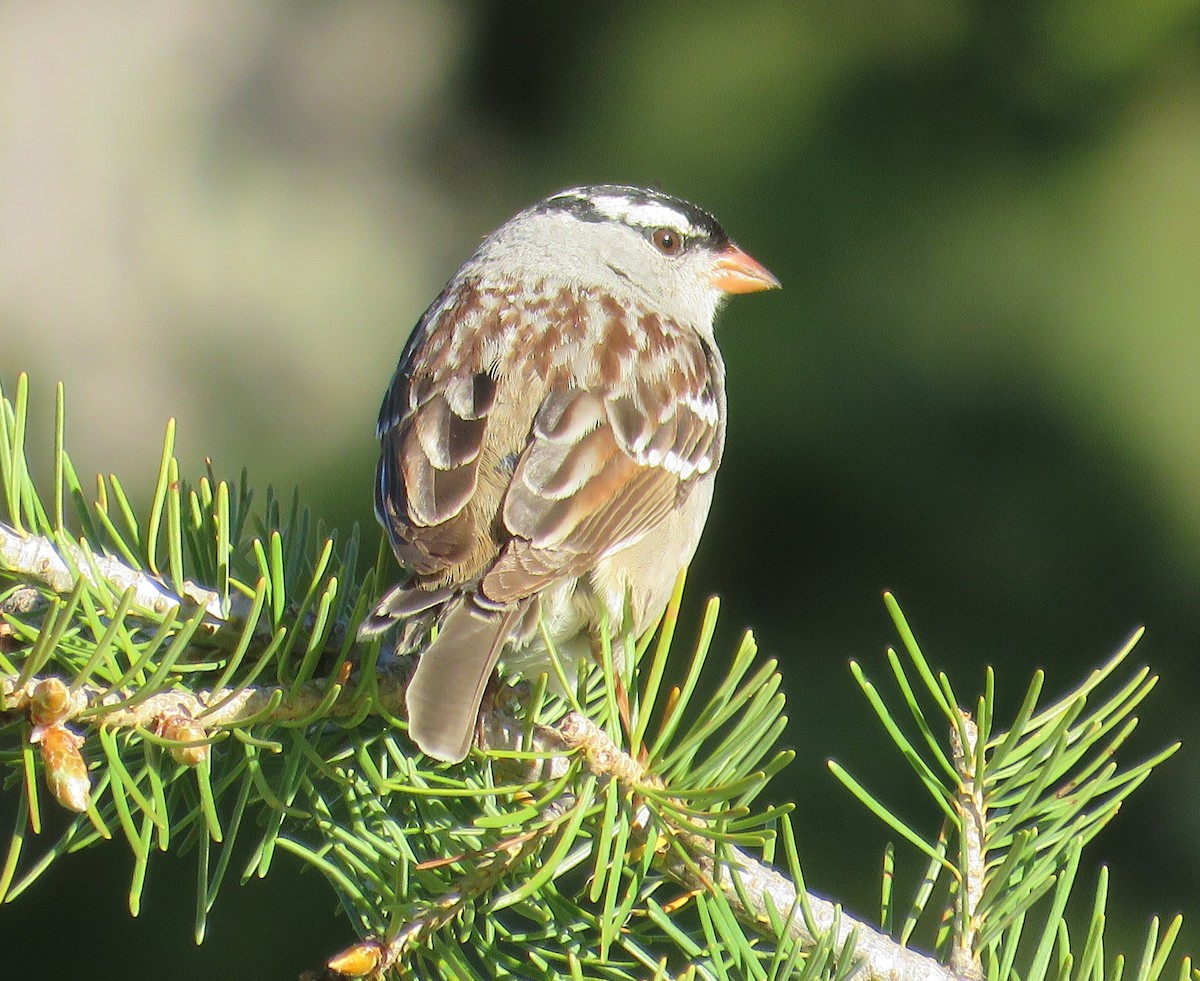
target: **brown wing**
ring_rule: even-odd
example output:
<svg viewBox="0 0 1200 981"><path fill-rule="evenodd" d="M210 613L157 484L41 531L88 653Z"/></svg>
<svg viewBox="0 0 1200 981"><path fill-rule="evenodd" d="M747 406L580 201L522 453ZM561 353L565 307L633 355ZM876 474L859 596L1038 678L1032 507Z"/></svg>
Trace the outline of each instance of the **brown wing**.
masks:
<svg viewBox="0 0 1200 981"><path fill-rule="evenodd" d="M401 561L423 575L435 575L466 560L473 546L474 528L467 505L476 493L489 416L495 401L496 383L487 373L478 373L436 390L426 379L410 379L404 386L412 402L398 420L381 434L382 449L377 484L377 511L389 532L394 550Z"/></svg>
<svg viewBox="0 0 1200 981"><path fill-rule="evenodd" d="M415 572L423 589L476 577L492 560L502 544L490 540L489 530L507 480L497 473L496 453L505 452L495 438L514 426L496 423L498 386L496 366L476 342L503 313L502 297L480 291L472 282L454 284L430 307L408 341L381 409L378 430L382 446L376 485L376 512L401 563ZM520 446L537 406L526 407ZM507 417L521 407L505 404L497 414Z"/></svg>
<svg viewBox="0 0 1200 981"><path fill-rule="evenodd" d="M634 542L683 502L698 480L718 466L723 440L720 369L695 336L699 357L684 359L702 371L674 371L659 379L634 372L628 385L593 389L561 387L552 390L536 415L528 445L517 464L502 509L502 523L512 537L482 581L482 592L492 601L506 603L525 597L552 581L589 570L599 558Z"/></svg>
<svg viewBox="0 0 1200 981"><path fill-rule="evenodd" d="M524 317L505 293L477 289L468 282L441 297L418 326L404 353L380 413L381 452L375 506L399 560L414 571L421 590L482 579L484 596L503 604L522 598L557 578L582 573L600 557L636 540L679 504L703 475L717 467L723 443L723 379L720 361L692 329L609 301L590 301L565 288L544 304L536 318Z"/></svg>

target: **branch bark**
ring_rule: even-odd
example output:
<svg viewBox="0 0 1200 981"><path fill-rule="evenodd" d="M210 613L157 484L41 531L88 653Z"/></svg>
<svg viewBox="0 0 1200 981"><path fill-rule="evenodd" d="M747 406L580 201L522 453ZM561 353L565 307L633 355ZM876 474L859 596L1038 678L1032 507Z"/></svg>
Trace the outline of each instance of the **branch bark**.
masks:
<svg viewBox="0 0 1200 981"><path fill-rule="evenodd" d="M77 579L71 564L89 581L96 585L96 574L119 596L134 586L134 605L162 615L174 607L190 604L194 607L204 607L214 620L224 620L227 615L216 592L204 589L189 581L184 583L179 593L174 592L154 576L133 568L113 556L98 555L66 541L62 545L42 536L23 535L0 521L0 566L16 577L41 584L58 593L71 593Z"/></svg>

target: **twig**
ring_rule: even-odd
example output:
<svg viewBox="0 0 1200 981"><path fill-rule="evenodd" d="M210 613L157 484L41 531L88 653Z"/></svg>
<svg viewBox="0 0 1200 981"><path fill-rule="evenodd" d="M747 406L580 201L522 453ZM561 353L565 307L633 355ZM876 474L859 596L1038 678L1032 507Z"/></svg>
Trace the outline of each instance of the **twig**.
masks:
<svg viewBox="0 0 1200 981"><path fill-rule="evenodd" d="M66 541L60 544L42 536L23 535L10 526L0 522L0 566L12 575L40 583L59 593L70 593L77 577L63 556L65 551L82 576L97 586L91 570L93 565L102 579L118 594L122 594L131 587L135 587L134 602L138 607L161 614L186 603L205 608L214 620L225 620L229 612L222 609L220 595L186 580L178 594L150 574L134 569L115 557L86 552L82 547Z"/></svg>
<svg viewBox="0 0 1200 981"><path fill-rule="evenodd" d="M69 703L58 721L74 721L107 728L153 728L160 718L180 716L198 720L208 729L233 726L248 718L265 724L294 721L312 715L328 694L332 680L315 679L298 688L293 695L288 687L276 686L190 691L179 689L162 692L134 702L135 691L114 691L88 683L69 690ZM409 666L400 660L377 668L372 711L384 710L393 715L404 716L404 690ZM21 686L14 675L0 675L0 711L26 711L34 704L35 693L46 678L34 677ZM346 694L333 701L325 717L334 719L351 717L362 710L363 699L371 696ZM352 682L346 686L348 692L354 688Z"/></svg>
<svg viewBox="0 0 1200 981"><path fill-rule="evenodd" d="M976 948L977 926L975 912L982 898L985 882L984 830L986 825L986 805L982 783L976 781L976 755L978 736L977 726L968 713L960 709L962 734L957 726L950 726L950 739L954 765L960 780L957 796L966 861L965 879L957 893L954 939L950 963L956 973L968 978L982 978L983 970L979 952ZM964 746L963 735L967 738Z"/></svg>
<svg viewBox="0 0 1200 981"><path fill-rule="evenodd" d="M696 890L719 888L740 920L761 931L769 922L768 903L775 911L789 911L799 902L794 882L739 849L730 849L730 860L718 862L714 859L710 840L682 829L677 834L694 867L669 851L663 870L685 888ZM789 925L790 937L805 946L816 945L820 936L837 927L836 943L839 947L855 936L855 953L860 963L856 978L872 981L961 981L959 974L928 956L901 946L896 941L847 915L840 906L810 892L805 896L812 913L814 933L803 916L794 916ZM592 721L572 711L553 730L541 726L534 734L534 749L546 751L556 743L581 752L594 773L629 783L654 782L654 776L621 749Z"/></svg>

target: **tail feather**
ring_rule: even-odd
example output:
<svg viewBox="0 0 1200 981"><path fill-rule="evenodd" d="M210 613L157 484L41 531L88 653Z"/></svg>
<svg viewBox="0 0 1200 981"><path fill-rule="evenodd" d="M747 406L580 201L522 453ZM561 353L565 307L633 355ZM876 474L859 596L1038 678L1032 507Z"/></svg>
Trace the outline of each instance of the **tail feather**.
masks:
<svg viewBox="0 0 1200 981"><path fill-rule="evenodd" d="M449 762L458 762L465 758L471 746L483 692L521 608L520 603L489 609L478 604L472 595L465 594L451 601L441 619L437 638L422 654L406 693L410 736L427 756Z"/></svg>
<svg viewBox="0 0 1200 981"><path fill-rule="evenodd" d="M431 590L424 590L406 583L392 588L379 601L359 626L358 635L359 640L368 640L385 632L399 621L427 612L451 599L455 591L448 587Z"/></svg>

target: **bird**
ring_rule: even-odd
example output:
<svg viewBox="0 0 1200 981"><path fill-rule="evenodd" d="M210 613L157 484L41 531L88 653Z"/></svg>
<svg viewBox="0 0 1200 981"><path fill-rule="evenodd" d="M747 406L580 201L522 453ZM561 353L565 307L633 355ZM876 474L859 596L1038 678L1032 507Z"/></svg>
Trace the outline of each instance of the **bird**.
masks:
<svg viewBox="0 0 1200 981"><path fill-rule="evenodd" d="M375 512L407 577L382 598L361 625L360 638L372 638L401 622L397 651L420 655L405 694L409 736L423 753L436 760L460 763L470 752L485 689L499 660L520 675L548 668L544 629L564 662L575 664L598 648L602 623L619 624L626 609L639 636L661 617L680 571L691 561L708 515L726 436L725 366L714 336L714 319L727 296L777 288L780 280L734 243L712 215L688 201L645 187L593 184L562 190L523 210L485 238L423 314L406 342L380 408Z"/></svg>

